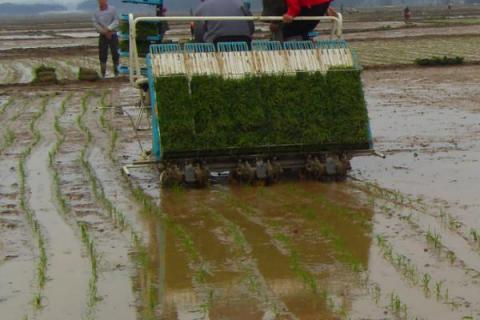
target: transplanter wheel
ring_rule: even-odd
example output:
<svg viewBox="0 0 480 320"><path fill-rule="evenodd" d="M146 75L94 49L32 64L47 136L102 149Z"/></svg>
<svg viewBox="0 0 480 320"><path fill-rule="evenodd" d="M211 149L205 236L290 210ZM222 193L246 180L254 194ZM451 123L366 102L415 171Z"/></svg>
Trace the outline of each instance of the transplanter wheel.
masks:
<svg viewBox="0 0 480 320"><path fill-rule="evenodd" d="M209 184L210 173L209 169L206 165L205 163L201 164L197 164L195 167L195 175L196 183L197 187L202 188L207 187Z"/></svg>
<svg viewBox="0 0 480 320"><path fill-rule="evenodd" d="M183 181L183 174L182 172L176 164L167 164L164 170L161 172L160 177L160 182L162 186L167 187L171 187L176 185L180 185Z"/></svg>
<svg viewBox="0 0 480 320"><path fill-rule="evenodd" d="M256 173L256 169L250 165L251 164L247 161L239 160L239 161L235 169L233 169L230 173L230 178L233 182L250 184L254 181Z"/></svg>
<svg viewBox="0 0 480 320"><path fill-rule="evenodd" d="M278 160L275 156L272 160L268 160L267 163L267 181L266 179L267 185L269 185L277 182L283 173L283 169L279 162L276 160Z"/></svg>

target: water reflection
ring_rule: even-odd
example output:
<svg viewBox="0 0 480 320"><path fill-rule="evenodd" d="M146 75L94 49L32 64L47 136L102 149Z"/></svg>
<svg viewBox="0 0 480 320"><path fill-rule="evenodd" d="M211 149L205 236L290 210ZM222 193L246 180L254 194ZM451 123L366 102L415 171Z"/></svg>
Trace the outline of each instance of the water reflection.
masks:
<svg viewBox="0 0 480 320"><path fill-rule="evenodd" d="M358 281L359 275L368 265L368 255L372 240L371 229L372 209L359 193L355 193L347 184L323 184L312 182L280 183L272 187L228 186L217 186L203 190L175 190L163 191L159 197L160 209L170 219L170 223L155 215L144 215L150 231L147 247L139 264L136 285L140 293L139 312L142 319L187 319L210 318L247 319L293 318L310 319L331 318L340 313L348 313L354 301L362 291L362 284ZM196 276L199 270L206 270L204 278L200 282Z"/></svg>

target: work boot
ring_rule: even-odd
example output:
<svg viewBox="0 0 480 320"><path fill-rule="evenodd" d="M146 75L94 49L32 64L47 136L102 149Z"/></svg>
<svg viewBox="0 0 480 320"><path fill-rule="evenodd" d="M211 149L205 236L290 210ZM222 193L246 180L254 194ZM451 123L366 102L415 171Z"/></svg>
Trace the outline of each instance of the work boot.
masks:
<svg viewBox="0 0 480 320"><path fill-rule="evenodd" d="M100 64L101 70L101 77L104 79L106 75L106 70L107 66L106 63L102 63Z"/></svg>
<svg viewBox="0 0 480 320"><path fill-rule="evenodd" d="M114 73L114 76L117 77L119 76L119 65L118 63L114 63L113 69Z"/></svg>

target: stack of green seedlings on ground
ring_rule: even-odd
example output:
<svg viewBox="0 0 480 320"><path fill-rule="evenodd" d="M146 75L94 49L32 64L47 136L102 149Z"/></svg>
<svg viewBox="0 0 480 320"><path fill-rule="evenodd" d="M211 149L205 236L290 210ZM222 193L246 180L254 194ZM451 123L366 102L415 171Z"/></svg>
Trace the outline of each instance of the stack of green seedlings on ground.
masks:
<svg viewBox="0 0 480 320"><path fill-rule="evenodd" d="M33 140L29 146L20 154L18 169L19 175L19 187L20 207L24 212L26 216L33 233L36 237L39 257L37 263L37 278L38 292L35 294L33 303L36 308L42 308L42 292L46 282L47 258L45 244L46 240L33 210L28 203L26 180L27 175L25 166L28 158L30 156L33 149L39 142L41 138L41 134L36 127L36 123L45 112L46 111L46 107L50 98L46 96L41 103L40 109L33 117L29 125L30 132L33 136Z"/></svg>
<svg viewBox="0 0 480 320"><path fill-rule="evenodd" d="M345 146L349 148L368 148L368 116L361 82L360 71L347 68L330 70L326 75L319 73L298 73L294 75L271 75L249 76L239 79L225 79L219 76L193 76L190 80L183 76L160 77L156 79L157 100L162 146L165 158L178 153L196 151L212 154L226 151L238 154L247 153L258 147L277 146L271 151L300 150L322 150L327 146Z"/></svg>
<svg viewBox="0 0 480 320"><path fill-rule="evenodd" d="M435 296L437 300L443 300L444 303L455 306L455 302L449 300L449 292L448 288L443 288L444 281L440 280L440 281L433 282L430 274L428 273L421 274L409 258L405 256L394 252L393 245L382 235L377 235L376 238L378 247L379 247L383 255L383 257L395 267L411 285L417 286L418 285L422 287L425 297L430 297L432 292L435 292ZM433 291L431 286L431 285L433 285Z"/></svg>
<svg viewBox="0 0 480 320"><path fill-rule="evenodd" d="M437 56L432 56L434 57L426 58L419 58L415 60L415 64L422 66L441 66L456 65L460 65L464 63L464 57L457 56L455 57L449 57L445 56L441 57Z"/></svg>
<svg viewBox="0 0 480 320"><path fill-rule="evenodd" d="M56 73L56 69L53 67L44 65L40 65L40 66L35 67L33 71L33 78L32 83L40 83L38 84L47 83L57 83L58 81Z"/></svg>
<svg viewBox="0 0 480 320"><path fill-rule="evenodd" d="M80 67L78 73L78 77L77 75L78 80L85 81L95 81L99 79L100 78L98 72L92 69L91 69L84 67Z"/></svg>
<svg viewBox="0 0 480 320"><path fill-rule="evenodd" d="M151 41L146 38L159 35L163 35L168 29L168 25L167 22L149 22L141 21L136 24L136 37L137 51L139 56L144 57L149 53L149 45L157 41ZM120 22L119 31L124 35L129 35L129 22L124 20ZM120 50L125 52L129 52L129 40L121 37L119 42L119 46Z"/></svg>

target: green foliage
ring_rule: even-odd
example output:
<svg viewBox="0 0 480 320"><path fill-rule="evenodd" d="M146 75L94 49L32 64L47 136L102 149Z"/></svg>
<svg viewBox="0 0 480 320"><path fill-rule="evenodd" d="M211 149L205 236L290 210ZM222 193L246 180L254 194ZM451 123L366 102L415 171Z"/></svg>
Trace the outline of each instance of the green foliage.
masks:
<svg viewBox="0 0 480 320"><path fill-rule="evenodd" d="M145 57L149 52L149 47L151 43L150 41L144 40L137 40L137 51L139 56L141 57ZM120 40L119 43L119 47L121 51L125 52L129 52L129 41L127 40Z"/></svg>
<svg viewBox="0 0 480 320"><path fill-rule="evenodd" d="M56 69L53 67L48 66L44 65L39 65L33 69L33 78L32 83L39 83L52 82L54 83L58 81L56 74Z"/></svg>
<svg viewBox="0 0 480 320"><path fill-rule="evenodd" d="M99 77L98 73L94 70L88 68L82 67L79 68L78 76L78 80L87 81L94 81L99 79Z"/></svg>
<svg viewBox="0 0 480 320"><path fill-rule="evenodd" d="M145 40L149 36L154 36L159 34L159 25L162 25L161 30L162 31L166 30L166 22L151 22L141 21L136 24L136 31L137 39ZM128 21L121 21L119 25L119 31L125 34L129 34L129 25Z"/></svg>
<svg viewBox="0 0 480 320"><path fill-rule="evenodd" d="M437 56L434 56L430 58L419 58L415 60L416 65L427 66L436 66L455 65L460 65L464 63L464 57L457 56L455 57L449 57L445 56L441 57Z"/></svg>
<svg viewBox="0 0 480 320"><path fill-rule="evenodd" d="M160 77L156 79L157 100L162 146L166 158L179 152L222 153L227 152L237 154L249 153L258 148L268 148L272 151L307 149L318 151L333 145L364 146L368 143L368 116L361 83L360 72L352 69L331 70L325 75L318 73L299 73L295 75L266 75L236 79L227 79L217 76L194 76L189 82L185 76Z"/></svg>
<svg viewBox="0 0 480 320"><path fill-rule="evenodd" d="M147 22L143 21L136 24L136 36L137 48L139 56L144 56L148 53L149 47L152 42L147 40L147 36L156 36L160 34L164 34L168 30L168 26L166 22ZM120 50L125 52L129 52L129 40L120 39L119 46ZM129 25L128 21L122 21L119 26L119 31L125 34L129 34Z"/></svg>

